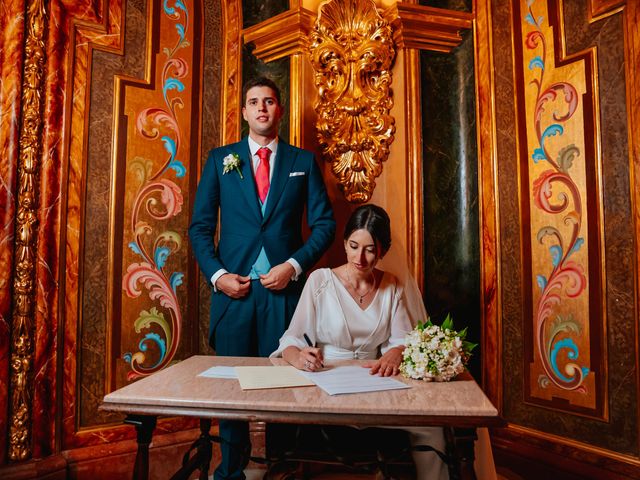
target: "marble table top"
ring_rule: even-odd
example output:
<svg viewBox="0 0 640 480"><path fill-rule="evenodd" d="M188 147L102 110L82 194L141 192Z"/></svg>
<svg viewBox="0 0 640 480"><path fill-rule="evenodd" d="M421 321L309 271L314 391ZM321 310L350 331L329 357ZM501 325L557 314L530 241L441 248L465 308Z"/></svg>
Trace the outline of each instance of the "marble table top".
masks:
<svg viewBox="0 0 640 480"><path fill-rule="evenodd" d="M288 423L310 423L368 425L450 425L467 427L503 425L496 409L470 375L466 373L451 382L440 383L411 380L400 376L394 377L412 387L408 389L330 396L316 386L242 391L237 379L206 378L196 376L213 366L287 365L282 359L204 356L195 356L106 395L101 406L102 410L151 415L179 415L259 421L278 421ZM357 360L336 362L332 364L358 364Z"/></svg>

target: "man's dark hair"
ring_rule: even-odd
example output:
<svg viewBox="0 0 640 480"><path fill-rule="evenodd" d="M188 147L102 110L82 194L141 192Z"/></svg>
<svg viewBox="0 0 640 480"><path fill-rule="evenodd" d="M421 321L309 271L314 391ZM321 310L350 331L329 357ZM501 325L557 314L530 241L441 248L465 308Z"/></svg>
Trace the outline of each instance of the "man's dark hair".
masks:
<svg viewBox="0 0 640 480"><path fill-rule="evenodd" d="M249 79L243 86L243 105L245 105L247 100L247 92L252 88L258 86L262 86L271 88L274 91L278 104L282 105L280 91L278 87L273 80L267 77L262 76Z"/></svg>
<svg viewBox="0 0 640 480"><path fill-rule="evenodd" d="M383 256L388 251L391 245L391 238L390 219L386 211L382 208L373 204L367 204L359 207L352 213L345 227L343 240L347 240L355 230L366 229L371 235L377 248L379 248Z"/></svg>

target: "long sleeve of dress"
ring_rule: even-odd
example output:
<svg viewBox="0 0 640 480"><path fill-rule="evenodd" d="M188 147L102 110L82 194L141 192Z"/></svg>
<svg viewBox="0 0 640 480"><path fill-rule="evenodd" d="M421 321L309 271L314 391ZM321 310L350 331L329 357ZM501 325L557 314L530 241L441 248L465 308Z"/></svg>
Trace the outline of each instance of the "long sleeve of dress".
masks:
<svg viewBox="0 0 640 480"><path fill-rule="evenodd" d="M381 352L382 354L386 353L389 349L404 345L405 336L412 330L412 322L408 311L406 305L403 288L401 286L397 286L394 293L394 297L391 315L391 332L388 340L381 345Z"/></svg>
<svg viewBox="0 0 640 480"><path fill-rule="evenodd" d="M284 350L290 346L295 346L301 349L307 346L304 336L305 333L314 345L317 343L316 328L317 316L316 312L315 299L317 293L318 281L318 274L314 271L310 276L306 283L288 329L281 338L279 346L277 350L271 353L270 357L281 357Z"/></svg>

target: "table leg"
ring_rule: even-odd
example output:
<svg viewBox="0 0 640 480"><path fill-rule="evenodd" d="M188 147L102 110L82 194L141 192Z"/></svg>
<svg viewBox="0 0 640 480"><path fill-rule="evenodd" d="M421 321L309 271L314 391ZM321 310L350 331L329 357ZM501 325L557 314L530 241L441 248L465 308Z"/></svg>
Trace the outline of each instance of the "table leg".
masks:
<svg viewBox="0 0 640 480"><path fill-rule="evenodd" d="M149 476L149 446L151 442L153 432L157 422L157 416L135 415L129 415L125 418L124 423L131 424L135 426L137 434L137 442L138 446L133 475L133 480L148 480Z"/></svg>
<svg viewBox="0 0 640 480"><path fill-rule="evenodd" d="M200 419L200 423L201 437L200 435L201 442L198 447L197 454L201 461L199 480L208 480L208 473L212 455L212 445L209 433L211 425L211 419Z"/></svg>
<svg viewBox="0 0 640 480"><path fill-rule="evenodd" d="M196 469L200 470L199 480L207 480L209 468L212 456L212 440L216 442L218 437L211 436L209 432L211 425L211 419L200 419L200 429L201 433L199 438L193 443L183 457L182 466L171 478L171 480L188 480ZM191 452L195 450L195 453L191 457Z"/></svg>
<svg viewBox="0 0 640 480"><path fill-rule="evenodd" d="M445 429L445 435L447 439L447 454L450 458L451 462L449 466L450 480L476 480L474 465L475 456L474 451L474 444L477 437L476 428L465 429L452 427Z"/></svg>

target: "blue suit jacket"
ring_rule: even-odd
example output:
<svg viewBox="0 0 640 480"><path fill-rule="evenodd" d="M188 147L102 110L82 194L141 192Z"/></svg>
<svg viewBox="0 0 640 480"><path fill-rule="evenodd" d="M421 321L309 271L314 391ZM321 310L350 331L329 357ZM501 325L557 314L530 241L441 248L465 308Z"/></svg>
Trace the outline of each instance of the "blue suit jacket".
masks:
<svg viewBox="0 0 640 480"><path fill-rule="evenodd" d="M333 242L335 231L335 221L322 176L312 153L289 145L280 139L278 145L264 217L261 211L251 163L251 157L247 137L240 142L214 149L210 152L197 189L189 234L193 250L201 270L208 281L221 267L232 273L247 275L263 246L272 267L284 262L293 257L306 272L312 266ZM210 338L231 299L220 291L212 294ZM223 160L228 154L239 154L243 178L234 170L223 174ZM306 206L306 220L312 232L304 243L302 236L302 221ZM218 210L220 236L218 245L213 244L218 225ZM300 288L295 288L292 294L299 296Z"/></svg>

